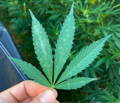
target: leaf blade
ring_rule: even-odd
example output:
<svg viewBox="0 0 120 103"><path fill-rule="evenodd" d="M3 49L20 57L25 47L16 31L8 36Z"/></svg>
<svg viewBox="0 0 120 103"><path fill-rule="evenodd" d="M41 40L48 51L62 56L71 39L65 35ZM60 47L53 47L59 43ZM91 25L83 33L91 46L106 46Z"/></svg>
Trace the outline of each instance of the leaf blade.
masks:
<svg viewBox="0 0 120 103"><path fill-rule="evenodd" d="M56 86L57 89L63 89L67 90L80 88L93 81L97 79L96 78L92 78L82 77L77 77L70 79L63 82L57 85Z"/></svg>
<svg viewBox="0 0 120 103"><path fill-rule="evenodd" d="M36 55L37 55L37 58L44 72L47 76L50 81L51 82L52 82L52 78L53 66L53 62L52 58L53 59L51 46L49 42L48 37L43 27L35 17L31 11L30 12L32 19L32 29L33 43Z"/></svg>
<svg viewBox="0 0 120 103"><path fill-rule="evenodd" d="M78 54L70 63L66 68L65 70L58 81L58 83L75 75L88 67L99 54L102 49L102 48L104 45L104 44L106 41L110 36L108 36L106 37L101 39L95 42L88 46L87 46L81 50Z"/></svg>
<svg viewBox="0 0 120 103"><path fill-rule="evenodd" d="M10 58L11 60L15 62L15 63L21 67L20 70L24 72L22 73L25 73L28 77L41 84L45 86L50 87L50 84L43 74L38 70L37 69L36 67L35 67L31 64L24 61L13 58Z"/></svg>
<svg viewBox="0 0 120 103"><path fill-rule="evenodd" d="M54 68L55 66L54 75L54 80L58 79L57 78L57 77L61 71L68 57L72 47L72 42L74 38L75 26L75 21L73 13L73 5L72 7L69 14L66 18L60 32L59 38L57 42L55 53L55 64Z"/></svg>

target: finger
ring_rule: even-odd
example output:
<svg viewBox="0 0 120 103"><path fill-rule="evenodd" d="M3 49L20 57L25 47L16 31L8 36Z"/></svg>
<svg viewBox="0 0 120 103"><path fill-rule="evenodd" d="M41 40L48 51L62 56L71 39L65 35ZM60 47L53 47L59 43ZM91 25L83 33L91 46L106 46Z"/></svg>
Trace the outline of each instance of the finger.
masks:
<svg viewBox="0 0 120 103"><path fill-rule="evenodd" d="M30 103L31 100L32 102L32 98L27 98L29 99L26 99L18 103Z"/></svg>
<svg viewBox="0 0 120 103"><path fill-rule="evenodd" d="M57 94L56 90L52 89L50 89L44 92L44 93L39 95L35 98L34 99L34 100L29 103L56 103Z"/></svg>
<svg viewBox="0 0 120 103"><path fill-rule="evenodd" d="M39 94L40 94L44 91L50 89L39 84L32 81L25 81L23 82L22 82L19 84L1 93L0 94L1 99L3 96L6 100L17 101L21 101L29 97L33 97L38 95Z"/></svg>
<svg viewBox="0 0 120 103"><path fill-rule="evenodd" d="M25 81L20 84L10 89L10 92L15 96L13 97L17 97L15 98L20 101L29 97L33 97L36 96L44 91L48 89L48 88L39 84L32 81ZM18 91L19 89L19 93Z"/></svg>

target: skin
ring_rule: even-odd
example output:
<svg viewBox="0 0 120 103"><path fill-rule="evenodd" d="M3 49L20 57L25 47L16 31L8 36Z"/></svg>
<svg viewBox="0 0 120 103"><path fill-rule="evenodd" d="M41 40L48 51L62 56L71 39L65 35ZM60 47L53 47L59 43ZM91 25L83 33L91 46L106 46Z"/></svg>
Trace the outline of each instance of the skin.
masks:
<svg viewBox="0 0 120 103"><path fill-rule="evenodd" d="M22 82L11 88L4 91L0 93L0 103L60 103L55 99L57 98L57 94L56 90L43 86L35 82L31 81L26 81Z"/></svg>

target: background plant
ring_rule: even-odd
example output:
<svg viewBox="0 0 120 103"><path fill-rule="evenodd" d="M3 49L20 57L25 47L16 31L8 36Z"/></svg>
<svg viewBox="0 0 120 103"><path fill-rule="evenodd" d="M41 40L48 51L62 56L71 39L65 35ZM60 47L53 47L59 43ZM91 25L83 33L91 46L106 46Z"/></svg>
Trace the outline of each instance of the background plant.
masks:
<svg viewBox="0 0 120 103"><path fill-rule="evenodd" d="M77 101L86 102L94 100L101 102L102 102L103 98L98 100L97 98L102 96L100 95L107 96L102 92L105 90L110 94L112 94L117 100L119 93L119 88L120 82L119 75L120 59L120 55L119 50L120 52L119 42L120 36L119 32L120 22L119 16L120 17L120 9L119 5L120 1L118 0L74 0L75 5L75 10L76 26L77 28L74 43L75 43L72 50L73 51L70 55L70 59L74 58L74 57L80 48L91 43L92 42L97 40L101 38L105 35L112 34L111 40L105 45L105 48L101 54L93 64L86 70L80 74L79 75L99 78L99 80L92 84L82 88L82 90L72 91L69 92L63 91L65 93L60 92L60 97L58 98L62 101ZM58 0L60 1L52 0L0 0L0 10L1 14L0 19L8 28L18 45L17 45L24 58L29 62L30 62L38 67L38 63L35 58L35 55L33 51L32 52L33 48L30 29L31 24L30 23L30 17L28 12L28 8L32 8L31 9L37 18L42 21L43 26L45 27L48 32L50 40L51 43L53 48L55 48L55 42L59 34L59 32L60 28L65 16L67 15L70 7L73 1L73 0ZM27 54L27 50L31 51L31 53ZM65 94L70 96L61 96ZM72 98L72 100L69 99Z"/></svg>

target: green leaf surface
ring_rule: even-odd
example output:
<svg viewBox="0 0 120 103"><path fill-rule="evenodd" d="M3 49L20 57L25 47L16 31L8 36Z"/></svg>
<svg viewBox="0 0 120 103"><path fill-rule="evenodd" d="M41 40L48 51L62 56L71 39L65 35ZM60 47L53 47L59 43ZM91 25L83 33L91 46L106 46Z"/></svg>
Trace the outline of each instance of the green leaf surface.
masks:
<svg viewBox="0 0 120 103"><path fill-rule="evenodd" d="M21 67L20 70L21 68L21 72L22 70L24 74L25 73L28 77L32 79L36 82L40 83L40 84L45 86L50 87L50 84L43 74L36 68L31 64L24 61L13 58L9 58L12 60Z"/></svg>
<svg viewBox="0 0 120 103"><path fill-rule="evenodd" d="M37 56L38 61L39 59L40 64L43 69L44 72L47 76L50 81L51 82L52 82L52 78L53 66L53 62L52 58L53 60L51 45L49 43L48 37L44 29L37 19L35 17L31 11L30 12L32 19L32 31L33 41L35 52Z"/></svg>
<svg viewBox="0 0 120 103"><path fill-rule="evenodd" d="M100 53L100 50L101 52L103 45L104 47L104 44L106 41L110 36L106 36L108 37L102 38L102 39L95 42L90 45L83 48L78 54L70 63L65 70L61 76L58 82L58 83L75 75L78 73L79 73L83 70L87 68L85 67L88 67L93 61Z"/></svg>
<svg viewBox="0 0 120 103"><path fill-rule="evenodd" d="M114 36L112 36L113 40L114 40L115 44L117 47L118 48L120 49L120 39Z"/></svg>
<svg viewBox="0 0 120 103"><path fill-rule="evenodd" d="M65 81L57 85L56 86L57 89L63 89L67 90L80 88L84 86L92 81L96 80L96 78L92 78L82 77L75 77L77 78L73 78Z"/></svg>
<svg viewBox="0 0 120 103"><path fill-rule="evenodd" d="M119 39L120 37L120 33L115 33L115 34Z"/></svg>
<svg viewBox="0 0 120 103"><path fill-rule="evenodd" d="M55 66L54 75L54 81L56 80L64 65L68 57L71 50L74 37L75 29L75 20L73 14L73 5L72 7L69 14L66 18L60 32L59 38L57 42L55 53L55 64L54 68Z"/></svg>

